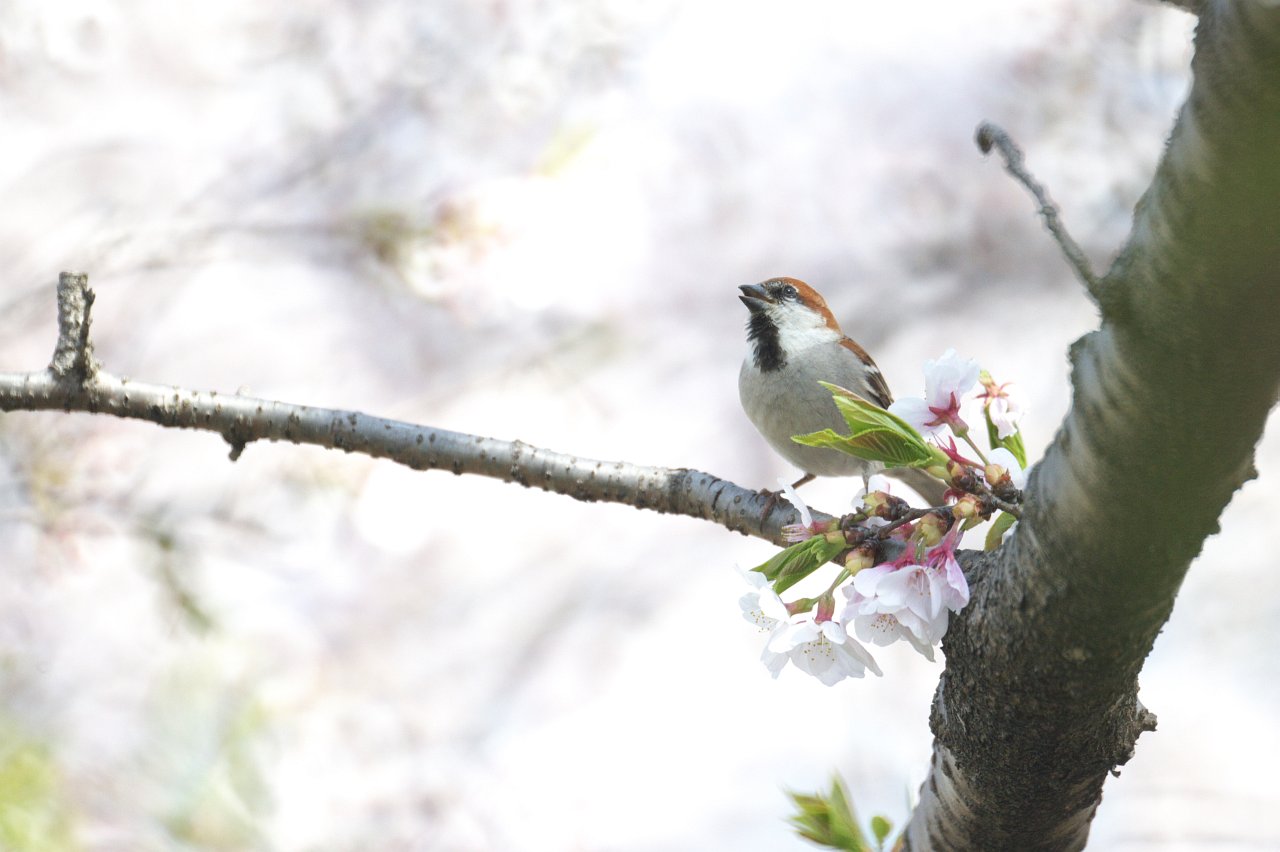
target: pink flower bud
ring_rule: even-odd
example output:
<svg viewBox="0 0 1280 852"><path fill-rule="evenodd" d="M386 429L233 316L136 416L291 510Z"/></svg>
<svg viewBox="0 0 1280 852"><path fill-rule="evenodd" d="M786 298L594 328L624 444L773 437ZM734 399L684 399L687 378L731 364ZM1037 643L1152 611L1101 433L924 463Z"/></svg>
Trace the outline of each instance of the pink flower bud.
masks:
<svg viewBox="0 0 1280 852"><path fill-rule="evenodd" d="M814 608L815 600L811 598L801 598L794 601L786 602L785 607L788 614L792 616L809 612Z"/></svg>
<svg viewBox="0 0 1280 852"><path fill-rule="evenodd" d="M835 609L835 601L833 595L828 593L819 598L817 604L817 610L814 621L819 624L829 621L833 618Z"/></svg>

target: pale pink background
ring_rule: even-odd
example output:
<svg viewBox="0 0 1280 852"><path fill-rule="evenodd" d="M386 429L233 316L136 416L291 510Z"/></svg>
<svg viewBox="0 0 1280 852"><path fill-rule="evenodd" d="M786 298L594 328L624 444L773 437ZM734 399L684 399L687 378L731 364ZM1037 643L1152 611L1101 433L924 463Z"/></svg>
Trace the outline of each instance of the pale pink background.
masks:
<svg viewBox="0 0 1280 852"><path fill-rule="evenodd" d="M1066 345L1095 324L1095 313L1037 221L1031 200L971 143L979 120L998 120L1016 136L1099 269L1119 245L1188 82L1190 17L1155 5L1085 3L605 2L12 2L0 7L0 370L39 369L53 348L53 283L60 268L86 269L98 293L94 330L107 369L142 379L359 410L611 459L700 468L755 488L793 474L750 429L735 400L744 318L735 286L784 273L815 283L902 396L917 389L920 362L953 345L1029 395L1028 443L1038 454L1068 405ZM288 445L252 445L234 465L220 439L99 417L19 414L0 417L0 731L46 748L57 773L53 804L85 849L476 850L771 850L807 848L787 830L784 788L810 791L843 772L862 811L901 820L927 766L928 705L940 669L901 648L879 653L886 677L825 688L791 670L775 683L757 661L760 638L738 616L736 566L761 562L770 548L710 525ZM1280 471L1280 445L1272 434L1259 449L1260 478L1239 495L1195 566L1142 678L1142 698L1161 720L1120 779L1109 781L1091 845L1106 850L1274 849L1280 844L1277 725L1280 576L1269 551ZM808 490L815 506L841 511L855 484L829 481ZM213 623L205 630L181 603L185 594Z"/></svg>

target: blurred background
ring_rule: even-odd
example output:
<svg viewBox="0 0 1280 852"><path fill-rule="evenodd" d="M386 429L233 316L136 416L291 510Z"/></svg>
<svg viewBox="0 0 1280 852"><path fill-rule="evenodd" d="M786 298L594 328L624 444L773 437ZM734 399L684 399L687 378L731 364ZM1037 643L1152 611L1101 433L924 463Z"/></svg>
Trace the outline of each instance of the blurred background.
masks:
<svg viewBox="0 0 1280 852"><path fill-rule="evenodd" d="M0 370L41 369L52 354L56 273L84 269L98 293L93 335L107 370L143 380L350 409L610 459L703 469L754 489L797 474L768 451L738 408L735 376L746 345L736 286L784 273L810 281L878 361L898 396L920 393L920 363L952 345L1024 392L1032 408L1023 430L1036 457L1068 406L1066 347L1097 319L1023 193L971 140L981 119L1011 131L1100 270L1120 245L1188 83L1192 18L1156 4L1025 1L907 4L699 2L147 2L9 0L0 10ZM812 791L840 771L862 812L902 821L928 766L928 706L941 668L900 647L877 651L886 677L825 687L791 669L774 682L758 660L761 637L739 617L740 567L764 561L770 546L700 523L309 448L254 443L235 464L220 438L83 415L8 413L0 428L0 848L114 850L775 850L808 848L787 829L785 790ZM1142 699L1160 721L1107 791L1093 829L1093 849L1278 849L1280 586L1268 545L1280 477L1280 444L1271 433L1259 449L1260 478L1239 493L1191 574L1142 677ZM813 506L840 513L859 483L831 481L805 489Z"/></svg>

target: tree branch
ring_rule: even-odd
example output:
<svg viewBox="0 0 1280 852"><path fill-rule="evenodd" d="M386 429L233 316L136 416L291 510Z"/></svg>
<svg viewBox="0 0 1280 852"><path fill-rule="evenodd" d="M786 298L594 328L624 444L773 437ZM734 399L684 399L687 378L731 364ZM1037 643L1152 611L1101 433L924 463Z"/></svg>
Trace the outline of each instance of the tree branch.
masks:
<svg viewBox="0 0 1280 852"><path fill-rule="evenodd" d="M1280 9L1272 2L1205 2L1196 38L1193 85L1151 186L1140 202L1127 244L1098 288L1102 327L1072 346L1074 401L1057 437L1029 478L1024 516L1009 544L977 572L970 606L954 619L943 645L948 661L933 706L934 757L906 836L909 849L1082 849L1108 772L1129 759L1139 734L1154 727L1154 717L1137 701L1137 675L1171 609L1182 578L1234 492L1253 474L1253 452L1280 386L1280 160L1275 156L1280 124Z"/></svg>
<svg viewBox="0 0 1280 852"><path fill-rule="evenodd" d="M707 473L685 468L655 467L585 458L511 441L438 429L361 413L137 382L103 372L93 358L89 327L93 294L83 273L62 273L58 284L59 334L53 362L45 372L0 373L0 411L34 410L76 411L149 421L162 426L202 430L220 434L230 445L233 462L252 441L265 440L307 444L388 459L418 470L444 469L456 474L477 474L561 494L583 501L612 502L660 512L710 520L731 530L783 545L781 526L798 521L798 513L786 506L764 516L766 496ZM813 511L816 520L830 520L832 516Z"/></svg>
<svg viewBox="0 0 1280 852"><path fill-rule="evenodd" d="M1058 209L1044 188L1026 169L1022 151L1003 129L990 122L983 122L977 130L976 141L982 153L988 154L993 147L998 148L1004 160L1006 170L1032 194L1039 206L1039 212L1044 219L1046 227L1059 246L1068 262L1096 302L1098 298L1099 281L1082 250L1067 231L1061 220Z"/></svg>

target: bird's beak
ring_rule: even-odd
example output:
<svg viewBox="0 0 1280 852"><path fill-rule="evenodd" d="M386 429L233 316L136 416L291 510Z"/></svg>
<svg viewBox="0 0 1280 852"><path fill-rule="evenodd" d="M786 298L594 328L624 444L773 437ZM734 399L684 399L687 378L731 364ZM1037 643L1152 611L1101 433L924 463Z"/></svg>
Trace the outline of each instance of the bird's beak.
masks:
<svg viewBox="0 0 1280 852"><path fill-rule="evenodd" d="M739 298L752 313L756 313L766 310L768 306L772 304L773 300L761 284L740 285L742 293Z"/></svg>

